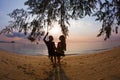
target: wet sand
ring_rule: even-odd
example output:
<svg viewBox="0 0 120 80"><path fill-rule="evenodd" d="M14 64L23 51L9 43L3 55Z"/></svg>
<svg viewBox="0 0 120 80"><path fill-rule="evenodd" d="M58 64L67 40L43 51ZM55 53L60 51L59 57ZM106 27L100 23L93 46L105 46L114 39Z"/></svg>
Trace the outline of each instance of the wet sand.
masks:
<svg viewBox="0 0 120 80"><path fill-rule="evenodd" d="M55 67L54 68L47 56L39 56L21 55L5 51L0 50L0 80L120 80L120 47L116 48L114 48L111 50L103 52L97 53L88 54L82 55L73 55L65 56L62 60L61 65L58 65Z"/></svg>

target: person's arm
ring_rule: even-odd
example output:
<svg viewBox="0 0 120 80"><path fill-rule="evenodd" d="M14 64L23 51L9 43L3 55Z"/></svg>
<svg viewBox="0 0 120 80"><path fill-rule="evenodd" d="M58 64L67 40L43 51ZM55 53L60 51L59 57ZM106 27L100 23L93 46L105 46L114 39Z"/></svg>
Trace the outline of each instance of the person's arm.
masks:
<svg viewBox="0 0 120 80"><path fill-rule="evenodd" d="M48 35L48 31L47 33L43 39L45 43L46 42L46 38Z"/></svg>
<svg viewBox="0 0 120 80"><path fill-rule="evenodd" d="M56 47L54 42L54 49L56 52Z"/></svg>

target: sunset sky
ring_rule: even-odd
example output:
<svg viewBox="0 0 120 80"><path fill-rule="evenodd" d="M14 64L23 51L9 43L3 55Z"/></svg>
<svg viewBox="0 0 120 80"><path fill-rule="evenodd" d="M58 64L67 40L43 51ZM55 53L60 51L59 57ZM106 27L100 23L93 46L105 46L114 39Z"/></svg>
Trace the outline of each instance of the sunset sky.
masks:
<svg viewBox="0 0 120 80"><path fill-rule="evenodd" d="M99 32L100 28L101 28L101 24L100 22L96 22L94 17L88 17L88 16L84 18L79 20L70 20L70 24L71 24L69 28L69 35L68 40L73 41L97 41L102 40L102 41L104 40L104 36L100 37L101 38L96 37ZM7 22L11 20L11 19L7 14L11 12L15 9L17 8L19 9L23 8L27 8L27 6L24 6L24 2L27 0L0 0L0 29L1 29L9 23ZM59 26L56 25L54 25L58 27L52 30L50 30L50 34L57 38L59 37L60 33ZM118 36L113 38L116 40L120 40L120 28L119 30L119 34L118 34L114 36ZM21 39L20 37L16 37L13 39L17 40ZM114 34L115 33L111 34L114 35ZM7 37L6 39L8 39Z"/></svg>

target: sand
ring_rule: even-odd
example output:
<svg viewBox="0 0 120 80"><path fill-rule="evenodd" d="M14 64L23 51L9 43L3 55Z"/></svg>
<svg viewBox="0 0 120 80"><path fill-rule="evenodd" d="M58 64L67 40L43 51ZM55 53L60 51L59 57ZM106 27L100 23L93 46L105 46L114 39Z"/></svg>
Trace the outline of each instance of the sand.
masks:
<svg viewBox="0 0 120 80"><path fill-rule="evenodd" d="M120 80L120 47L107 51L98 53L87 54L83 55L73 55L65 56L62 60L61 65L58 65L55 67L54 68L47 56L38 56L22 55L0 50L0 80Z"/></svg>

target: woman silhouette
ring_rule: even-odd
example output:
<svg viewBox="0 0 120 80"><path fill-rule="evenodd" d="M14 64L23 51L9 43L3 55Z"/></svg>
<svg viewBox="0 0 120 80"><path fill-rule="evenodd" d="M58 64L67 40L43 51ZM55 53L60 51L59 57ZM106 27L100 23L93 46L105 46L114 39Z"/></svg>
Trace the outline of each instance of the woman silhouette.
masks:
<svg viewBox="0 0 120 80"><path fill-rule="evenodd" d="M56 50L57 60L58 60L58 64L60 64L61 56L65 56L64 51L66 51L66 39L64 35L61 35L59 38L60 42L58 42Z"/></svg>

